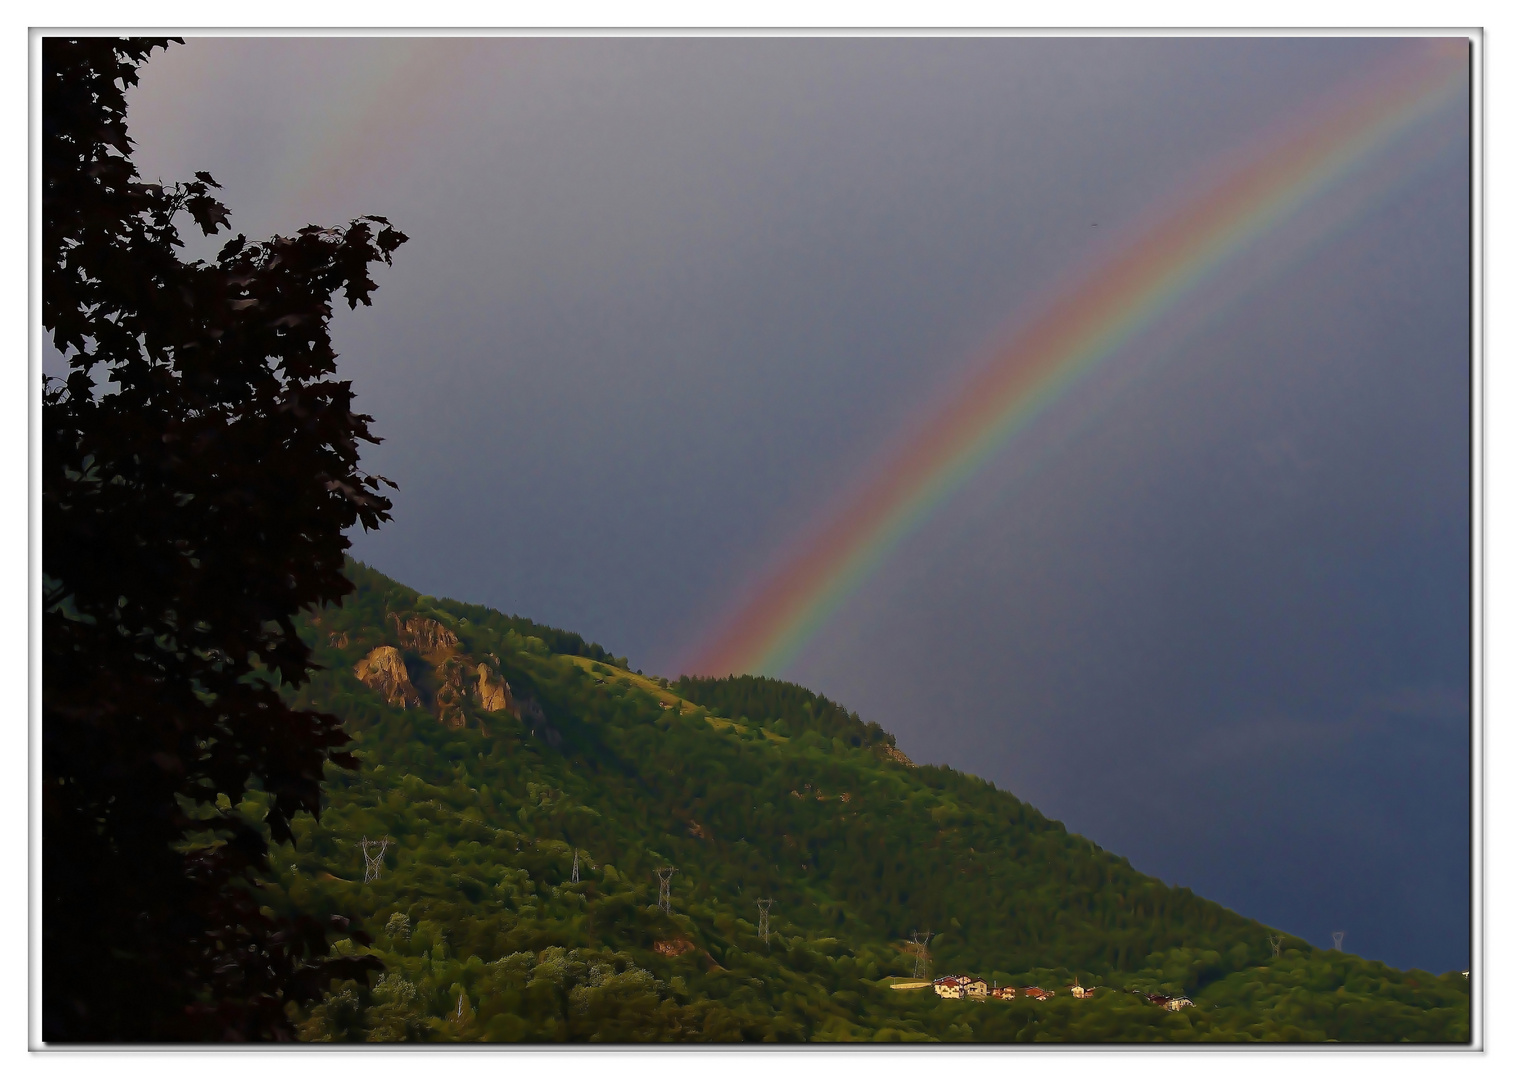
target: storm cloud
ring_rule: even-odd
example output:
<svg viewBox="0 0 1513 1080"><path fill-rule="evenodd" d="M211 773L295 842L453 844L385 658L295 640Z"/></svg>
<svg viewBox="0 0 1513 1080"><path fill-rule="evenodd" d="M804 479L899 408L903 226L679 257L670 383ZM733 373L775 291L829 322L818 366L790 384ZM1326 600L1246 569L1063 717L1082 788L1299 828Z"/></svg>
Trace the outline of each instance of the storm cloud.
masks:
<svg viewBox="0 0 1513 1080"><path fill-rule="evenodd" d="M1383 39L194 39L151 60L131 101L141 171L170 181L204 168L222 182L234 229L255 236L383 213L410 235L370 308L337 318L343 368L386 441L364 460L399 483L394 522L356 540L356 555L421 591L477 601L581 632L647 671L670 675L731 603L1053 284L1259 135L1323 107L1343 82L1386 61L1401 43ZM1459 970L1469 959L1470 463L1468 126L1463 112L1436 120L1216 275L1201 298L1131 345L1113 377L1049 413L908 540L820 632L786 674L893 730L907 754L984 775L1150 872L1319 943L1345 929L1348 949L1398 965Z"/></svg>

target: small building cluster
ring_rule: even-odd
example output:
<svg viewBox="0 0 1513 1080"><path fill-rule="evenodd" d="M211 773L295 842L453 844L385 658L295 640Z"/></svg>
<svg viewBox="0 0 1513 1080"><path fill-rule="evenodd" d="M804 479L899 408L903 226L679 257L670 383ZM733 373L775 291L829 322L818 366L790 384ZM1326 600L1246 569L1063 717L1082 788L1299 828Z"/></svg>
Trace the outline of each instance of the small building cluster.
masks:
<svg viewBox="0 0 1513 1080"><path fill-rule="evenodd" d="M958 1000L970 999L983 1000L989 999L1012 1000L1017 997L1037 1001L1044 1001L1054 997L1057 992L1036 986L1017 988L1010 986L989 985L984 979L964 975L947 975L935 979L931 984L936 994L943 998ZM1194 1005L1188 997L1171 997L1160 994L1153 993L1141 995L1150 1003L1173 1013ZM1078 999L1093 998L1096 988L1074 984L1067 989L1072 997ZM908 983L910 987L923 987L926 983Z"/></svg>
<svg viewBox="0 0 1513 1080"><path fill-rule="evenodd" d="M944 976L934 980L933 987L938 996L950 999L958 999L971 998L984 999L989 996L989 986L983 979L964 976Z"/></svg>
<svg viewBox="0 0 1513 1080"><path fill-rule="evenodd" d="M1032 1000L1047 1000L1055 996L1055 991L1034 986L1022 988L1007 986L988 985L984 979L963 975L949 975L934 979L933 990L941 997L951 999L985 999L1013 1000L1019 995ZM1093 996L1094 988L1086 988L1075 984L1070 990L1072 996L1079 999Z"/></svg>
<svg viewBox="0 0 1513 1080"><path fill-rule="evenodd" d="M1159 994L1150 994L1146 997L1151 1003L1172 1012L1176 1012L1193 1005L1192 1001L1185 997L1170 997Z"/></svg>

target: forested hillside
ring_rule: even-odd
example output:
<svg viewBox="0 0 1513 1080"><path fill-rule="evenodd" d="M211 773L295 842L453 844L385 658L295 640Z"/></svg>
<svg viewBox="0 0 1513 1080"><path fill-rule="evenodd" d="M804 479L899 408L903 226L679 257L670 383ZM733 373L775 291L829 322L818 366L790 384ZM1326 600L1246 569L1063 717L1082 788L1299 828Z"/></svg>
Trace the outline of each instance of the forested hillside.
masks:
<svg viewBox="0 0 1513 1080"><path fill-rule="evenodd" d="M1460 973L1401 972L1283 934L1146 875L989 783L947 768L911 765L879 727L802 688L768 679L646 679L583 638L474 605L420 596L359 564L349 565L358 593L302 626L325 670L291 696L297 704L335 712L357 741L360 772L329 771L322 819L296 821L297 846L278 846L267 905L351 920L338 951L376 955L384 974L340 985L300 1023L312 1040L1121 1040L1465 1041L1469 994ZM928 990L891 990L889 980L915 971L911 934L929 930L933 973L970 973L1004 985L1057 990L1050 1001L943 1001ZM1194 1007L1169 1013L1145 999L1149 992L1191 997ZM658 869L671 868L668 908L659 907ZM770 934L760 937L758 899L770 899ZM1087 1000L1066 994L1071 983L1099 989Z"/></svg>

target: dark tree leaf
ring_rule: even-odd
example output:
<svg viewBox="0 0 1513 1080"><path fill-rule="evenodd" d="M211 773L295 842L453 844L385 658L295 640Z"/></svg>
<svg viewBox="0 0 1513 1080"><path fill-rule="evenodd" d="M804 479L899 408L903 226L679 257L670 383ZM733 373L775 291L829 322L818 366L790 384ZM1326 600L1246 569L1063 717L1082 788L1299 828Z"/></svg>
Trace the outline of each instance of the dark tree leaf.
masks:
<svg viewBox="0 0 1513 1080"><path fill-rule="evenodd" d="M346 596L346 530L385 522L391 505L359 465L359 445L376 442L347 382L336 380L329 326L333 294L370 303L372 263L389 261L404 237L385 223L376 236L369 220L252 243L238 235L209 263L184 263L174 217L183 209L207 235L230 224L209 173L172 188L141 182L129 156L125 96L141 64L168 39L45 38L42 50L42 266L44 326L72 368L65 380L44 379L42 408L43 612L43 1035L50 1042L292 1039L286 1006L317 997L334 978L362 977L375 960L328 957L328 920L268 914L258 890L268 873L268 840L288 842L295 814L320 812L323 768L355 765L335 717L291 708L275 687L302 683L312 669L310 650L292 629L295 614ZM218 795L236 805L254 785L272 798L262 823L216 807Z"/></svg>

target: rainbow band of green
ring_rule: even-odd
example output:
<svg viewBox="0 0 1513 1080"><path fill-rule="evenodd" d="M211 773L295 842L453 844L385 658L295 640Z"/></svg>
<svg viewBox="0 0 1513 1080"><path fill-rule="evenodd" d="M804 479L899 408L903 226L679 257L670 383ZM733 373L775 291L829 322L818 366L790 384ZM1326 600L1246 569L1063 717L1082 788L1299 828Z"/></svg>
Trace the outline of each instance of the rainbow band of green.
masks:
<svg viewBox="0 0 1513 1080"><path fill-rule="evenodd" d="M735 672L779 673L902 541L925 521L1011 439L1094 369L1169 310L1209 274L1403 132L1448 104L1467 85L1468 55L1465 41L1412 42L1384 73L1339 95L1333 106L1259 148L1251 163L1140 235L1071 288L1061 293L898 454L893 455L845 500L824 529L723 621L723 629L688 667L691 671L720 675Z"/></svg>

